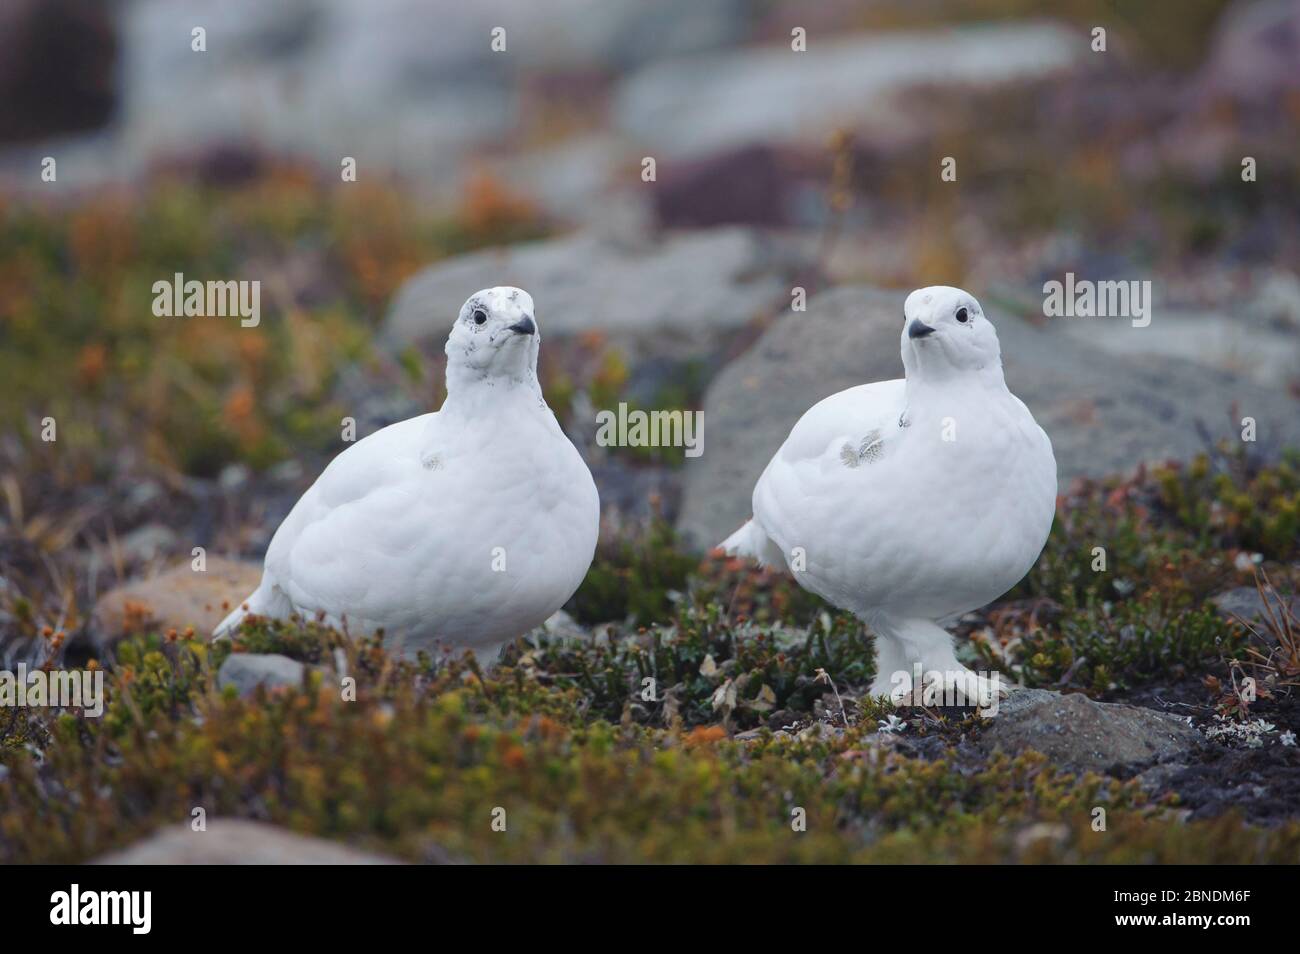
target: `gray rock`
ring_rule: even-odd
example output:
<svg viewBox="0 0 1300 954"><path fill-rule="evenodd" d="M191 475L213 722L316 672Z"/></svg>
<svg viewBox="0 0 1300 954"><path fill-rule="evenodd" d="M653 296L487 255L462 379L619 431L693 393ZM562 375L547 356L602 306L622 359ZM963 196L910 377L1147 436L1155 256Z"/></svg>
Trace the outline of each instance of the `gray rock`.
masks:
<svg viewBox="0 0 1300 954"><path fill-rule="evenodd" d="M191 624L199 634L208 634L239 601L247 597L260 583L263 571L262 563L208 556L204 571L195 571L188 559L166 571L113 588L100 596L95 605L93 635L100 650L124 636L152 629L162 632L173 628L182 633Z"/></svg>
<svg viewBox="0 0 1300 954"><path fill-rule="evenodd" d="M1179 760L1154 764L1136 775L1135 779L1143 789L1149 793L1157 795L1169 791L1174 781L1180 773L1186 771L1188 766Z"/></svg>
<svg viewBox="0 0 1300 954"><path fill-rule="evenodd" d="M1300 89L1300 6L1292 0L1268 0L1264 2L1233 5L1222 17L1217 29L1208 63L1201 74L1202 94L1208 100L1228 98L1249 104L1272 107L1280 100Z"/></svg>
<svg viewBox="0 0 1300 954"><path fill-rule="evenodd" d="M147 562L166 555L176 547L177 537L174 531L161 523L149 523L130 532L119 542L123 556L129 562Z"/></svg>
<svg viewBox="0 0 1300 954"><path fill-rule="evenodd" d="M335 399L356 422L358 436L367 435L389 425L427 412L430 408L423 406L402 390L395 388L376 388L374 372L357 364L351 364L340 371L334 389Z"/></svg>
<svg viewBox="0 0 1300 954"><path fill-rule="evenodd" d="M1230 619L1238 619L1257 627L1268 619L1264 601L1254 586L1241 586L1212 597L1212 602L1221 615ZM1274 593L1268 599L1268 608L1272 613L1273 618L1279 618L1287 611L1296 619L1300 619L1300 595L1293 595L1289 597Z"/></svg>
<svg viewBox="0 0 1300 954"><path fill-rule="evenodd" d="M100 857L91 863L107 865L177 865L200 864L232 865L239 864L277 865L370 865L403 864L400 860L352 848L342 844L294 833L271 824L235 819L209 819L205 831L192 831L188 822L162 829L126 848Z"/></svg>
<svg viewBox="0 0 1300 954"><path fill-rule="evenodd" d="M1088 771L1103 772L1115 765L1173 759L1197 747L1203 739L1197 730L1173 715L1131 705L1097 703L1080 694L1065 695L1042 689L1021 689L1006 698L977 743L987 755L999 750L1013 756L1029 749L1043 753L1056 766L1079 772Z"/></svg>
<svg viewBox="0 0 1300 954"><path fill-rule="evenodd" d="M1213 437L1240 437L1234 421L1247 414L1255 418L1260 452L1300 443L1300 405L1278 389L1267 389L1225 371L1202 368L1174 357L1149 354L1138 358L1096 348L1053 323L1042 328L1005 314L987 295L982 303L998 329L1008 385L1027 405L1052 439L1062 490L1076 478L1127 472L1145 461L1189 458L1204 449L1200 426ZM819 399L856 384L902 376L899 341L904 293L845 286L812 299L807 313L788 313L776 321L750 350L721 370L704 399L705 451L683 467L683 497L678 526L685 539L700 549L714 545L749 517L752 486L797 419Z"/></svg>
<svg viewBox="0 0 1300 954"><path fill-rule="evenodd" d="M44 49L67 33L66 44L76 41L83 75L61 85L74 88L117 78L120 103L107 135L59 144L59 182L85 185L146 172L152 157L250 144L313 159L337 173L342 156L356 157L361 179L395 169L419 183L451 183L468 153L509 138L529 121L521 92L527 83L552 73L617 74L651 59L704 52L742 39L747 28L744 0L662 0L651 5L638 0L552 0L544 5L527 0L393 0L359 5L351 0L228 0L216 5L200 0L141 0L120 6L114 27L121 37L118 69L98 44L61 21ZM78 128L54 116L38 117L31 131ZM49 146L22 152L11 168L22 171ZM206 52L191 51L191 29L206 28ZM505 29L506 51L492 50L493 29ZM100 115L113 101L92 86ZM44 113L55 113L56 97L47 97Z"/></svg>
<svg viewBox="0 0 1300 954"><path fill-rule="evenodd" d="M614 234L643 232L651 220L651 196L636 175L626 175L627 169L639 169L640 155L616 137L602 132L568 138L524 152L483 160L484 166L510 192L525 196L550 216L562 221L602 230Z"/></svg>
<svg viewBox="0 0 1300 954"><path fill-rule="evenodd" d="M250 694L259 685L271 689L279 687L296 687L301 685L305 668L304 664L282 655L269 654L232 653L223 663L218 673L217 681L220 689L233 684L241 695Z"/></svg>
<svg viewBox="0 0 1300 954"><path fill-rule="evenodd" d="M1300 328L1300 277L1282 268L1264 269L1258 279L1258 286L1253 297L1247 306L1246 313L1253 321L1270 323L1275 327L1285 329L1293 334Z"/></svg>
<svg viewBox="0 0 1300 954"><path fill-rule="evenodd" d="M657 63L630 77L619 91L613 114L624 132L654 146L656 157L696 155L758 143L817 141L845 122L892 140L916 122L899 100L902 92L922 86L965 87L1038 77L1069 67L1088 49L1081 35L1052 23L1016 23L972 27L865 34L845 39L810 35L808 53L795 53L787 44L757 49L745 49Z"/></svg>
<svg viewBox="0 0 1300 954"><path fill-rule="evenodd" d="M792 276L808 263L804 244L737 227L620 243L590 232L460 256L423 270L399 289L384 325L383 341L394 349L414 342L440 348L463 303L470 294L484 287L509 284L525 288L534 298L543 335L572 335L597 329L613 336L648 336L668 331L686 335L733 330L789 300Z"/></svg>
<svg viewBox="0 0 1300 954"><path fill-rule="evenodd" d="M252 475L252 469L243 463L227 464L218 475L218 485L223 493L230 494L238 492L247 485Z"/></svg>
<svg viewBox="0 0 1300 954"><path fill-rule="evenodd" d="M1234 374L1262 385L1284 390L1300 369L1300 337L1293 329L1262 320L1251 320L1247 310L1234 314L1210 310L1164 309L1157 301L1150 325L1138 329L1128 321L1088 319L1061 320L1061 328L1071 336L1111 354L1139 361L1171 357Z"/></svg>

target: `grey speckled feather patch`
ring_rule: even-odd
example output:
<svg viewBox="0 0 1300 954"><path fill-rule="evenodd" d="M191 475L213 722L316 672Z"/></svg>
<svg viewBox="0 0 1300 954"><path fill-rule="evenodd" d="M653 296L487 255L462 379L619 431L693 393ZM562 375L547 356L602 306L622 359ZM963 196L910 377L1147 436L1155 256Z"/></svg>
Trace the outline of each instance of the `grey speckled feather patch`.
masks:
<svg viewBox="0 0 1300 954"><path fill-rule="evenodd" d="M856 468L862 463L869 463L880 459L883 455L883 439L878 429L870 432L864 437L856 449L850 443L845 443L840 452L840 457L845 466L851 468Z"/></svg>

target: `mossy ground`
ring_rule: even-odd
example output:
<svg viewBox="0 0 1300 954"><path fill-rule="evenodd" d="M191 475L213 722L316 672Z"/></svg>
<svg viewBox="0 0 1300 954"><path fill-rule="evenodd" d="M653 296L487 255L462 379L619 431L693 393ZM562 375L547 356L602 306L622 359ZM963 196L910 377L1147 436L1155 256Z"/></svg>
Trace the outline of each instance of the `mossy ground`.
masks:
<svg viewBox="0 0 1300 954"><path fill-rule="evenodd" d="M0 861L82 861L204 808L208 815L261 819L416 860L662 862L952 861L1213 862L1293 861L1300 853L1300 824L1291 811L1272 812L1266 826L1248 824L1229 802L1182 804L1176 789L1152 796L1133 778L1069 775L1033 752L984 759L967 744L981 729L970 710L902 709L866 697L872 671L870 634L855 620L804 597L790 583L716 558L689 562L664 529L603 554L590 583L602 612L620 619L584 635L533 635L512 645L487 673L467 658L397 660L374 638L346 636L308 621L250 623L233 644L207 644L189 634L141 633L104 660L110 703L104 718L13 709L0 748ZM1075 687L1105 698L1126 698L1157 687L1225 678L1261 638L1204 609L1208 594L1254 576L1235 552L1257 553L1274 580L1293 580L1297 540L1269 529L1289 519L1298 493L1294 461L1259 469L1239 456L1217 457L1122 484L1096 485L1065 501L1047 550L1033 574L1005 604L970 618L971 652L1036 685ZM241 697L216 688L214 673L230 652L280 652L312 664L304 685ZM1247 715L1294 712L1283 672L1257 672L1262 693ZM1215 749L1213 757L1293 769L1275 735L1262 750ZM1198 721L1223 711L1222 684L1193 691ZM1108 547L1108 570L1092 571L1093 546ZM613 599L601 574L623 579L622 602ZM49 662L59 665L66 650L51 638ZM1206 525L1189 500L1220 514ZM1092 828L1097 807L1106 809L1106 831ZM493 830L496 809L505 809L506 832ZM356 680L355 699L342 690L344 674ZM1232 509L1244 489L1255 504Z"/></svg>

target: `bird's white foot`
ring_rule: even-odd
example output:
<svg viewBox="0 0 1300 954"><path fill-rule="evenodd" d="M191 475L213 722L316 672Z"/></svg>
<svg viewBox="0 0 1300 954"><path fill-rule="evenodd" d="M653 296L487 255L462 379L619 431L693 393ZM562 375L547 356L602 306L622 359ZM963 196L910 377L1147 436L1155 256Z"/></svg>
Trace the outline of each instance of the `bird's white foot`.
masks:
<svg viewBox="0 0 1300 954"><path fill-rule="evenodd" d="M874 698L883 696L892 698L895 690L895 683L891 681L890 674L886 673L881 673L876 676L871 685L868 693Z"/></svg>
<svg viewBox="0 0 1300 954"><path fill-rule="evenodd" d="M887 696L897 704L901 695L911 688L913 667L901 642L886 633L877 632L874 637L876 653L876 674L870 689L871 697Z"/></svg>
<svg viewBox="0 0 1300 954"><path fill-rule="evenodd" d="M964 705L995 710L999 699L1007 696L1016 687L1000 673L978 673L952 660L939 667L927 668L923 675L922 697L927 700L926 704L941 705Z"/></svg>

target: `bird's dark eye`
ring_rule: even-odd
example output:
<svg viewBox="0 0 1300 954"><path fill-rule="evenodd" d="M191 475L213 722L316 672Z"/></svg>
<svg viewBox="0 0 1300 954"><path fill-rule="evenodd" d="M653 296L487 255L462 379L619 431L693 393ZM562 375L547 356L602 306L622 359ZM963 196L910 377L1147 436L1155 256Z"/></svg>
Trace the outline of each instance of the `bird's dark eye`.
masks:
<svg viewBox="0 0 1300 954"><path fill-rule="evenodd" d="M478 325L484 324L487 318L486 312L480 309L474 311L472 315L473 321Z"/></svg>
<svg viewBox="0 0 1300 954"><path fill-rule="evenodd" d="M965 323L969 320L968 310L964 307L958 309L955 315L957 322Z"/></svg>

